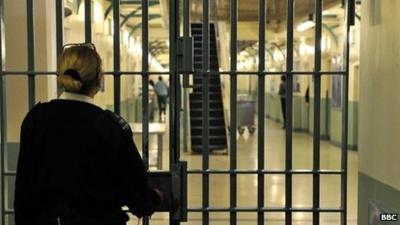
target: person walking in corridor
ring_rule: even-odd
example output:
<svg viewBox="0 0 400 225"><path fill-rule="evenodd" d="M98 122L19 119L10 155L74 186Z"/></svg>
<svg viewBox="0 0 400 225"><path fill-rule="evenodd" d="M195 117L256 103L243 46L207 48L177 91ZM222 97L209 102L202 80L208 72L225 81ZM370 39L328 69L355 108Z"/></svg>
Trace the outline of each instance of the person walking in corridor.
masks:
<svg viewBox="0 0 400 225"><path fill-rule="evenodd" d="M278 93L280 97L282 113L283 121L283 127L281 128L285 129L286 123L286 78L285 76L281 76L281 82L279 88L279 93Z"/></svg>
<svg viewBox="0 0 400 225"><path fill-rule="evenodd" d="M157 96L159 112L159 120L162 121L162 117L165 116L166 112L166 108L168 93L168 87L166 83L167 82L164 82L162 77L160 75L158 78L159 81L156 83L155 88L155 89Z"/></svg>
<svg viewBox="0 0 400 225"><path fill-rule="evenodd" d="M121 207L127 206L130 212L139 217L150 216L156 210L163 196L160 191L148 187L147 174L143 162L132 138L132 132L128 123L120 116L110 111L102 109L94 104L93 99L99 90L103 78L102 71L102 61L93 44L71 44L64 47L58 67L58 80L63 92L60 98L44 103L39 103L26 115L21 128L21 137L15 188L15 199L14 204L16 225L125 225L129 218Z"/></svg>

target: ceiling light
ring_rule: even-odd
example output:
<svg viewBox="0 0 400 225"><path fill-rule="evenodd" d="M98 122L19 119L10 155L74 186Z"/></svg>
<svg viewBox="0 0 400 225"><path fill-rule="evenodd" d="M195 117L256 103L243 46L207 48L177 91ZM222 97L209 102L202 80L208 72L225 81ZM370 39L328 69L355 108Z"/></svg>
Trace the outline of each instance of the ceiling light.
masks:
<svg viewBox="0 0 400 225"><path fill-rule="evenodd" d="M309 14L308 16L308 20L302 23L297 26L297 31L302 32L311 28L315 26L314 19L312 18L314 18L313 14Z"/></svg>
<svg viewBox="0 0 400 225"><path fill-rule="evenodd" d="M311 28L315 26L315 23L312 21L308 20L302 23L297 26L297 30L298 32L302 32Z"/></svg>
<svg viewBox="0 0 400 225"><path fill-rule="evenodd" d="M103 11L103 7L102 6L99 2L95 2L94 5L94 13L93 18L94 16L94 21L96 24L100 24L103 20L103 15L104 15Z"/></svg>

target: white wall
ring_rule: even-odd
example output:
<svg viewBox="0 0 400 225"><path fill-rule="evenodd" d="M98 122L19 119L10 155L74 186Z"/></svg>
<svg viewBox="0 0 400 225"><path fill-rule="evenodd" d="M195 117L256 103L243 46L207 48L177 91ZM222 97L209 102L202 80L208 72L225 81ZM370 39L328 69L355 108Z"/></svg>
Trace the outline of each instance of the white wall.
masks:
<svg viewBox="0 0 400 225"><path fill-rule="evenodd" d="M11 71L27 71L27 47L26 14L26 1L20 0L4 0L5 40L5 69ZM35 16L35 67L36 71L55 71L55 64L56 60L55 51L55 27L53 27L54 9L54 1L38 0L35 3L35 8L34 12ZM6 81L8 138L8 142L18 142L20 125L24 117L28 110L28 79L24 76L7 76ZM36 102L49 100L56 97L56 80L55 76L50 77L46 76L38 76L36 79Z"/></svg>
<svg viewBox="0 0 400 225"><path fill-rule="evenodd" d="M400 1L396 0L375 0L362 2L361 51L360 99L359 120L359 140L360 144L359 157L359 171L397 189L400 189L400 180L398 174L400 170L400 162L399 164L400 152L399 150L400 142L399 136L400 132L400 98L398 93L400 81L399 71L400 65L400 51L400 27L398 26L400 22ZM381 6L376 8L372 3L378 4Z"/></svg>

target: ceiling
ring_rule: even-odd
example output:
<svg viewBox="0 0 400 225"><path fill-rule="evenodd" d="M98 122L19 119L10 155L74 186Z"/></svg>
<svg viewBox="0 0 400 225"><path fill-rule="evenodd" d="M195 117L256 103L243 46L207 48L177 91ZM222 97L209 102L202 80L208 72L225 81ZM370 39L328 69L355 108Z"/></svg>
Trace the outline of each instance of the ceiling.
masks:
<svg viewBox="0 0 400 225"><path fill-rule="evenodd" d="M149 31L150 52L162 65L166 66L169 60L168 55L168 24L169 18L168 13L169 9L169 0L149 0ZM259 0L238 0L238 40L245 41L246 45L257 40L258 36L258 22ZM278 43L285 38L287 7L287 0L266 0L266 8L267 36L274 39ZM141 36L141 0L123 0L121 3L121 21L137 36ZM210 21L230 21L230 4L231 0L211 0L210 3ZM295 5L294 9L295 15L295 25L307 19L315 10L315 0L295 0ZM341 0L323 0L323 6L324 10L330 9L328 14L324 13L324 23L334 26L342 16L344 10L332 11L333 8L340 5ZM191 0L190 8L191 12L191 22L200 22L202 19L202 4L203 0Z"/></svg>

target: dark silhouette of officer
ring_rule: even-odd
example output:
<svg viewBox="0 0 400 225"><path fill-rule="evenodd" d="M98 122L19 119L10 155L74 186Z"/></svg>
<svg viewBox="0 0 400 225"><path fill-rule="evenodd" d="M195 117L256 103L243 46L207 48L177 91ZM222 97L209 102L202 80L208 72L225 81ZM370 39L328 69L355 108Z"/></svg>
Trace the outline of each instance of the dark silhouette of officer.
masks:
<svg viewBox="0 0 400 225"><path fill-rule="evenodd" d="M72 44L64 47L58 67L58 80L64 91L60 98L49 102L37 104L26 116L21 127L20 151L17 170L14 209L15 208L15 225L124 225L128 219L127 214L120 207L127 206L132 213L138 217L149 216L155 211L161 200L161 193L148 187L147 176L142 160L132 139L132 132L129 125L124 119L110 111L104 110L93 104L93 98L99 89L103 78L101 60L93 44Z"/></svg>

